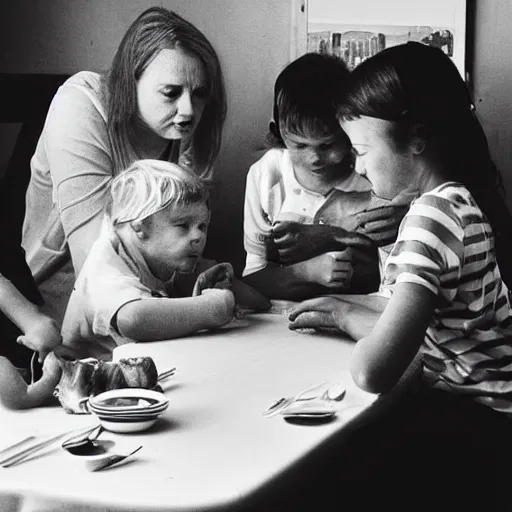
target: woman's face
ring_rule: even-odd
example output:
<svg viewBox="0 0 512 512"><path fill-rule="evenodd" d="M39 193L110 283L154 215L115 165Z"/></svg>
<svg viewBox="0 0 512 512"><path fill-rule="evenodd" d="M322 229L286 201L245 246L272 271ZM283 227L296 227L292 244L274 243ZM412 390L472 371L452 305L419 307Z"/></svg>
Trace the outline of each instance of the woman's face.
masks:
<svg viewBox="0 0 512 512"><path fill-rule="evenodd" d="M399 151L390 135L392 122L380 119L363 116L355 119L342 121L341 126L351 140L356 159L355 171L364 176L371 182L374 193L378 196L387 199L392 199L405 190L413 188L416 180L414 152L408 148Z"/></svg>
<svg viewBox="0 0 512 512"><path fill-rule="evenodd" d="M163 49L150 63L142 74L137 84L137 95L139 114L147 126L157 135L166 140L175 139L188 139L200 120L208 95L204 66L198 58L180 49Z"/></svg>

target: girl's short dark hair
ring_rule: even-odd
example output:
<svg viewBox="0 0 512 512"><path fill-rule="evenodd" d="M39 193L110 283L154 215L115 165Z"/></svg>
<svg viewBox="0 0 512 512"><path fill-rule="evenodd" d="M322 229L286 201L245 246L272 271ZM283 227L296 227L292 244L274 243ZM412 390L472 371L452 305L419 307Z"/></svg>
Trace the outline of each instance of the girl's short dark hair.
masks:
<svg viewBox="0 0 512 512"><path fill-rule="evenodd" d="M282 132L283 128L288 132L300 134L320 134L341 131L336 115L336 104L342 87L349 74L347 66L341 58L329 54L307 53L287 65L277 77L274 88L273 122L270 122L268 140L271 146L284 147Z"/></svg>

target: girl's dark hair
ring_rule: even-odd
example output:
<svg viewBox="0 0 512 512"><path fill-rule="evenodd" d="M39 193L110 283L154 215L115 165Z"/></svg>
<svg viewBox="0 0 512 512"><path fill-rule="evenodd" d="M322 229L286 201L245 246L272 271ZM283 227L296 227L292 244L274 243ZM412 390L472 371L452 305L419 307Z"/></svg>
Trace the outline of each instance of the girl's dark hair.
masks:
<svg viewBox="0 0 512 512"><path fill-rule="evenodd" d="M198 58L204 66L207 83L209 88L207 101L200 120L179 163L191 169L202 178L209 179L214 162L220 150L222 130L226 114L226 97L223 77L219 60L215 50L203 33L192 24L177 14L162 7L152 7L143 12L130 26L124 36L116 52L110 69L106 77L106 97L108 112L108 129L111 141L114 164L114 174L117 174L139 158L133 136L134 123L140 123L137 104L137 83L146 68L161 50L179 48Z"/></svg>
<svg viewBox="0 0 512 512"><path fill-rule="evenodd" d="M512 282L512 271L509 267L512 260L512 218L504 202L504 192L501 177L491 157L486 136L476 114L476 110L467 87L454 63L442 50L419 43L411 42L385 49L363 62L354 69L347 81L338 109L338 118L348 120L364 116L393 121L391 135L398 149L408 142L412 127L420 125L423 129L429 154L441 166L443 174L448 179L462 183L468 188L491 225L495 236L498 261L502 276L510 289Z"/></svg>
<svg viewBox="0 0 512 512"><path fill-rule="evenodd" d="M277 77L274 88L273 120L269 127L268 141L271 146L284 147L284 143L281 132L283 128L291 133L304 134L316 133L320 134L341 131L336 115L336 107L341 88L349 74L348 68L343 60L333 55L313 53L307 53L287 65Z"/></svg>

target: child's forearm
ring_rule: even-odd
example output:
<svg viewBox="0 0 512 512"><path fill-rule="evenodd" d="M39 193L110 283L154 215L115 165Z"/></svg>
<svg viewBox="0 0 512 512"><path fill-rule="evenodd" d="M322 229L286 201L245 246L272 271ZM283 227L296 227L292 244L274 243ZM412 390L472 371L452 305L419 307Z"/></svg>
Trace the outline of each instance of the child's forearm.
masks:
<svg viewBox="0 0 512 512"><path fill-rule="evenodd" d="M296 300L301 300L328 292L326 288L318 284L311 281L304 261L290 265L284 266L269 262L265 268L244 277L244 282L257 289L271 299Z"/></svg>
<svg viewBox="0 0 512 512"><path fill-rule="evenodd" d="M221 295L208 293L201 296L181 298L166 298L144 299L130 302L121 307L117 314L117 327L122 336L139 341L156 341L186 336L201 330L219 327L226 324L232 319L234 302L230 305L226 303ZM224 290L222 293L231 293Z"/></svg>
<svg viewBox="0 0 512 512"><path fill-rule="evenodd" d="M41 318L42 314L37 306L24 297L12 283L3 276L0 275L0 309L22 332L26 332L33 323Z"/></svg>

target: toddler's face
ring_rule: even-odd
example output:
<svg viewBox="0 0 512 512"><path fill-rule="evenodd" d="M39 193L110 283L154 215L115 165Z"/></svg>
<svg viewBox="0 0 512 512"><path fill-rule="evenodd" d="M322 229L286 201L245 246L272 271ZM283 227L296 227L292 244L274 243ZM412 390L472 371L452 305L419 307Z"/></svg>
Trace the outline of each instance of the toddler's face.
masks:
<svg viewBox="0 0 512 512"><path fill-rule="evenodd" d="M313 175L320 179L326 184L338 181L347 171L347 167L340 165L350 151L350 143L348 137L343 133L320 135L315 136L311 135L301 135L284 132L282 136L286 147L289 151L290 157L299 182L301 176Z"/></svg>
<svg viewBox="0 0 512 512"><path fill-rule="evenodd" d="M341 121L341 126L350 138L356 158L355 170L370 181L374 192L377 196L387 199L392 199L404 191L415 186L415 175L414 170L415 166L413 152L407 148L401 151L398 150L390 134L392 122L384 120L363 116L352 120Z"/></svg>
<svg viewBox="0 0 512 512"><path fill-rule="evenodd" d="M170 279L175 271L187 273L193 271L204 249L210 217L209 207L204 203L194 203L177 207L169 207L158 212L148 219L148 236L141 241L141 250L150 269L155 276L164 281Z"/></svg>

